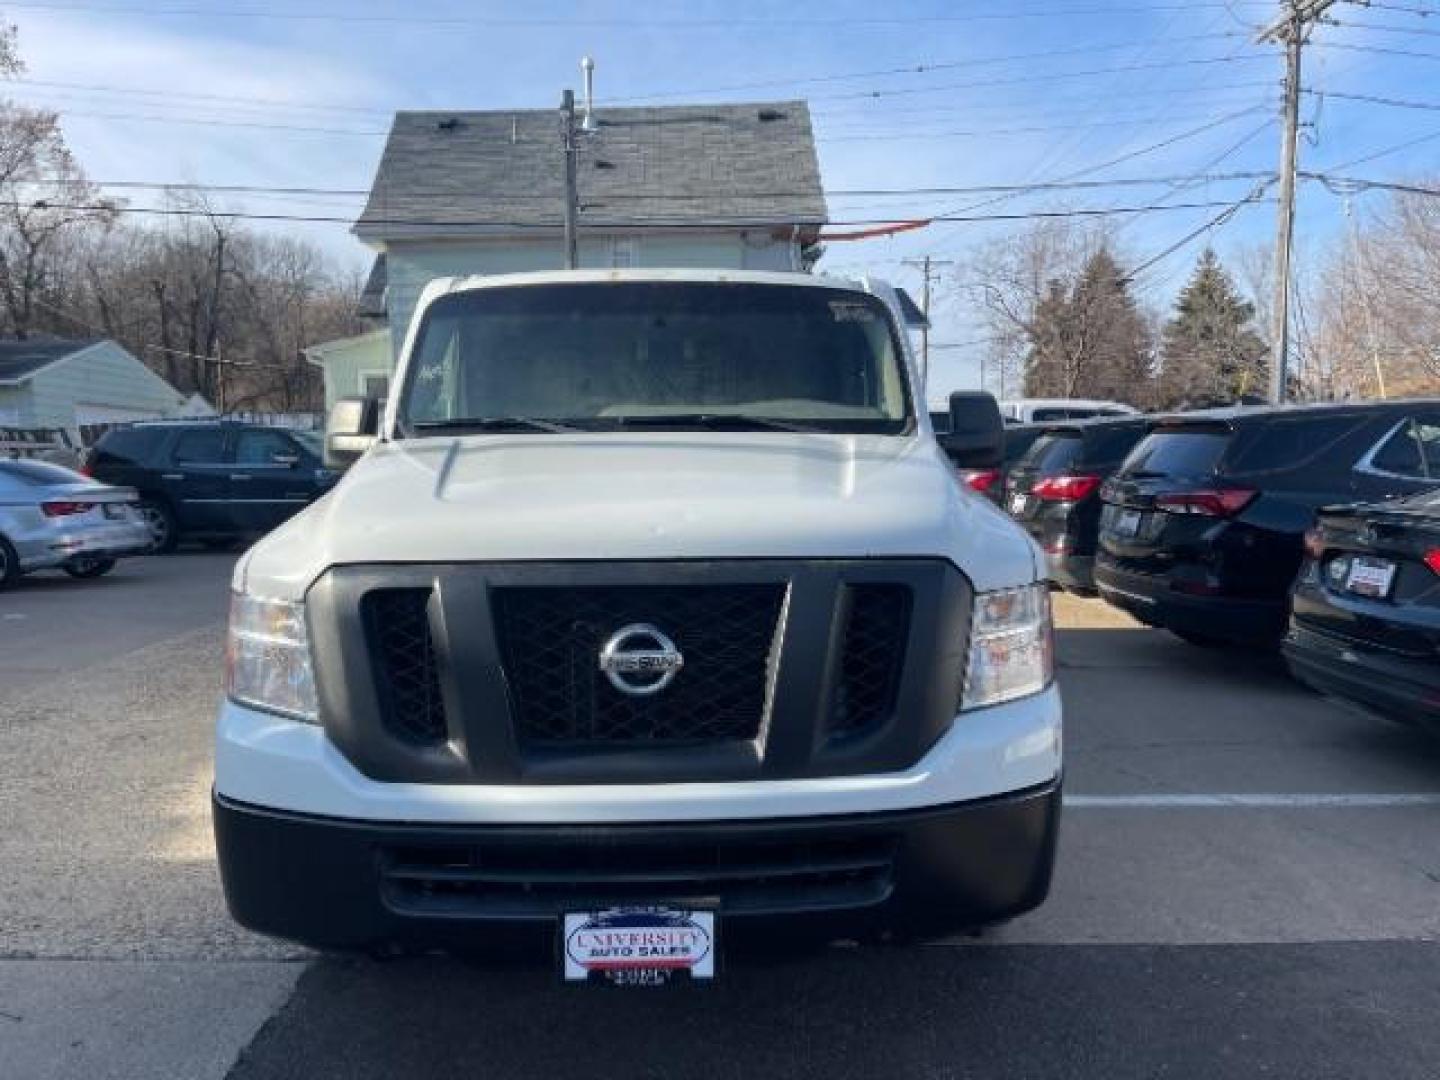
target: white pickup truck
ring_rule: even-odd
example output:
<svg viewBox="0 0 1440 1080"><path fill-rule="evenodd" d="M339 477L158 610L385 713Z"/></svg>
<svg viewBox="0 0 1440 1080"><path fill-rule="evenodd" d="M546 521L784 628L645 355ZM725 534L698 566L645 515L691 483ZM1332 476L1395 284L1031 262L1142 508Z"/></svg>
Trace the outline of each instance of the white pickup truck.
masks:
<svg viewBox="0 0 1440 1080"><path fill-rule="evenodd" d="M1025 533L963 485L935 441L889 287L801 274L661 270L551 273L435 281L423 292L383 417L363 401L337 404L328 437L332 459L358 458L331 493L252 547L234 572L226 694L218 720L213 816L229 910L246 927L326 948L462 948L528 933L558 941L566 978L647 981L713 975L718 933L769 927L835 936L934 935L1000 921L1040 904L1048 890L1060 808L1061 718L1043 563ZM1001 423L993 398L960 394L952 401L950 447L984 466L999 455Z"/></svg>

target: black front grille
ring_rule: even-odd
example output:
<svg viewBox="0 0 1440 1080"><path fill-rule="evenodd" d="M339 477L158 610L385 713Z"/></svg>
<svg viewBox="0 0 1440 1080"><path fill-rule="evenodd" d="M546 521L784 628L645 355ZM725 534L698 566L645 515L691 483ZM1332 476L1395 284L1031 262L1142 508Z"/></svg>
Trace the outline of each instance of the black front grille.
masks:
<svg viewBox="0 0 1440 1080"><path fill-rule="evenodd" d="M895 709L910 622L911 592L906 586L895 584L862 584L849 587L841 656L841 669L832 701L829 730L832 737L850 737L874 730L887 720Z"/></svg>
<svg viewBox="0 0 1440 1080"><path fill-rule="evenodd" d="M494 595L497 631L519 742L531 746L719 743L755 739L762 725L785 592L783 583L751 584L498 589ZM670 638L684 657L684 666L665 689L652 697L632 696L614 687L599 666L599 651L613 634L631 624L650 624Z"/></svg>
<svg viewBox="0 0 1440 1080"><path fill-rule="evenodd" d="M427 608L431 593L429 589L380 589L367 593L361 607L369 640L383 722L390 731L409 742L420 744L435 744L446 738L446 720Z"/></svg>
<svg viewBox="0 0 1440 1080"><path fill-rule="evenodd" d="M754 914L859 908L883 902L892 892L896 843L893 837L878 835L843 839L706 841L692 837L681 843L658 841L608 841L532 844L519 841L478 846L454 844L386 848L381 851L382 894L391 908L408 913L457 916L552 917L562 912L603 907L614 903L697 900L717 904L725 914Z"/></svg>

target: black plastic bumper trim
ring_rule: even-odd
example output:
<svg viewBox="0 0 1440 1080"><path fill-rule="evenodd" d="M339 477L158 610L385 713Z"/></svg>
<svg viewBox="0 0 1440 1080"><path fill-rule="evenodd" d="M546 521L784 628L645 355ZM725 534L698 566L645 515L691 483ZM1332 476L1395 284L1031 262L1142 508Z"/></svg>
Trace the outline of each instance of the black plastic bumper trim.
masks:
<svg viewBox="0 0 1440 1080"><path fill-rule="evenodd" d="M927 938L1000 921L1038 906L1048 893L1057 840L1061 790L1059 782L995 798L917 810L765 820L601 825L452 825L385 823L309 816L237 803L217 794L213 800L215 833L225 897L235 920L253 930L323 948L460 948L490 944L524 932L551 933L559 912L621 902L709 900L729 923L822 937L853 936L874 930ZM468 883L465 889L414 887L415 852L460 850L468 853L456 873ZM446 869L448 859L421 860L421 869ZM704 872L710 866L732 868L728 877ZM579 851L585 864L568 875ZM513 870L531 867L530 881Z"/></svg>

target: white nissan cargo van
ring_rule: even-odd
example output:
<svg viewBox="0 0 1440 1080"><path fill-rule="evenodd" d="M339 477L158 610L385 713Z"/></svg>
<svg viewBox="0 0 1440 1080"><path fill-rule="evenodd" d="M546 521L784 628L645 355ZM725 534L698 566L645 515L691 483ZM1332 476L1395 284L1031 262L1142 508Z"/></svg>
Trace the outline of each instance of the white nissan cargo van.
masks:
<svg viewBox="0 0 1440 1080"><path fill-rule="evenodd" d="M322 947L392 949L469 946L530 933L555 943L566 978L638 982L713 975L719 938L753 926L840 936L933 935L1003 920L1040 904L1048 889L1060 809L1061 725L1043 561L1023 531L963 485L935 442L889 287L806 275L685 270L552 273L436 281L423 292L383 417L360 401L337 405L328 437L332 461L356 459L334 491L255 545L235 570L225 699L218 718L214 818L224 888L233 917L249 928ZM960 394L951 403L951 450L998 459L1002 425L993 398Z"/></svg>

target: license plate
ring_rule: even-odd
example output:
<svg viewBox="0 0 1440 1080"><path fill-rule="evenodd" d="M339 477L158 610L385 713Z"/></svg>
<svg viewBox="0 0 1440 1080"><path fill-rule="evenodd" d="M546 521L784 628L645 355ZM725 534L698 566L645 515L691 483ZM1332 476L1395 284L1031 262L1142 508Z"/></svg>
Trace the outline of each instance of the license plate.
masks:
<svg viewBox="0 0 1440 1080"><path fill-rule="evenodd" d="M1134 537L1139 534L1143 517L1141 512L1133 510L1122 510L1117 515L1112 526L1112 531L1117 535L1127 537Z"/></svg>
<svg viewBox="0 0 1440 1080"><path fill-rule="evenodd" d="M121 504L108 503L103 505L104 516L108 519L113 520L128 520L129 516L128 508Z"/></svg>
<svg viewBox="0 0 1440 1080"><path fill-rule="evenodd" d="M661 905L616 907L598 911L566 913L563 918L561 948L564 980L568 982L600 982L618 986L662 986L679 976L692 981L712 981L716 975L716 921L714 912Z"/></svg>
<svg viewBox="0 0 1440 1080"><path fill-rule="evenodd" d="M1023 513L1026 508L1027 502L1027 496L1023 493L1017 493L1011 496L1010 505L1010 513L1017 514Z"/></svg>
<svg viewBox="0 0 1440 1080"><path fill-rule="evenodd" d="M1374 598L1383 598L1388 596L1393 580L1396 567L1392 561L1368 556L1357 556L1352 562L1345 580L1345 586L1347 590L1358 595Z"/></svg>

